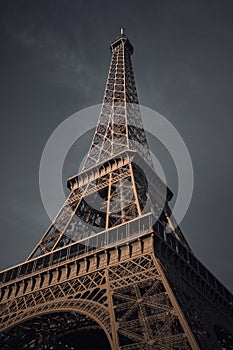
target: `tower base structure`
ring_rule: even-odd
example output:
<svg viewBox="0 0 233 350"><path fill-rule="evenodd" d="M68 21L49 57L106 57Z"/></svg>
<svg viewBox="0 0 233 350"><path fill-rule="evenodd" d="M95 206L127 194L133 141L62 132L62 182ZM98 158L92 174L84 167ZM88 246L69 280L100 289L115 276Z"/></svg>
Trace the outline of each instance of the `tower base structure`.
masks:
<svg viewBox="0 0 233 350"><path fill-rule="evenodd" d="M34 349L80 349L82 338L86 333L88 341L86 349L97 349L98 337L106 349L118 350L145 349L210 349L208 350L233 349L233 317L232 296L222 285L174 236L161 231L158 225L152 225L154 218L150 214L120 226L113 232L128 238L127 242L110 243L108 247L87 252L79 256L72 257L71 248L62 262L45 261L40 270L28 273L1 284L1 327L0 346L1 350Z"/></svg>

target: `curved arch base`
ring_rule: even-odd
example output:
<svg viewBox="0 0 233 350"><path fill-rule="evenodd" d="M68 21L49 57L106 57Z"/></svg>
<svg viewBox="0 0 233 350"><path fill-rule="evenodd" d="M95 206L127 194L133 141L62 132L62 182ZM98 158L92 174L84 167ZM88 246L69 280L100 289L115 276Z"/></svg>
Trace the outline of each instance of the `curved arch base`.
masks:
<svg viewBox="0 0 233 350"><path fill-rule="evenodd" d="M4 341L4 349L18 350L25 349L31 349L40 350L44 349L63 350L79 350L83 349L88 350L100 350L104 349L109 350L111 349L107 336L100 326L88 316L74 312L56 312L39 316L18 325L3 333L0 342ZM42 333L44 337L40 337Z"/></svg>

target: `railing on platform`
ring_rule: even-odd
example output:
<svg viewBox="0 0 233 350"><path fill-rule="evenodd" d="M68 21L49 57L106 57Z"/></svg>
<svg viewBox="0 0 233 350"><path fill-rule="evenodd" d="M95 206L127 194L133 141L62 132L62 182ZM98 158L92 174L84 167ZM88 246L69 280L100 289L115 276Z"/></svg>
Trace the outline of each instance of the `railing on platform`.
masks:
<svg viewBox="0 0 233 350"><path fill-rule="evenodd" d="M202 277L204 281L208 281L209 283L215 291L228 301L231 306L233 305L233 297L227 288L223 286L213 274L208 271L205 267L175 236L173 232L167 232L164 226L150 213L149 213L137 218L136 218L118 226L91 236L85 238L81 240L59 249L45 254L0 272L0 286L4 284L31 274L44 269L69 260L87 253L99 250L113 246L120 246L143 235L147 232L154 232L156 237L170 247L174 254L178 254L180 258L181 258Z"/></svg>
<svg viewBox="0 0 233 350"><path fill-rule="evenodd" d="M89 252L109 247L110 246L123 244L131 238L134 239L137 235L141 235L150 229L152 230L153 222L153 217L151 213L149 213L113 228L85 238L81 240L59 249L45 254L5 270L0 273L0 285L30 274L34 272L51 266Z"/></svg>

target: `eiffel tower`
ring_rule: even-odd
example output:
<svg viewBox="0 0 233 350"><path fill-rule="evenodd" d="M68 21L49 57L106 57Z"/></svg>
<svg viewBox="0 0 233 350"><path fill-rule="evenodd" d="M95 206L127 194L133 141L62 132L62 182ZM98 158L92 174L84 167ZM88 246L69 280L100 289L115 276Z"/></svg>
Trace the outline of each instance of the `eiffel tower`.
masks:
<svg viewBox="0 0 233 350"><path fill-rule="evenodd" d="M53 222L39 243L26 261L1 272L0 277L0 346L1 350L34 349L79 349L146 350L191 349L228 350L233 349L233 296L203 265L195 256L175 222L168 204L173 195L157 175L153 166L142 124L131 61L133 46L122 30L120 36L111 43L112 58L100 115L92 143L81 172L68 179L67 183L70 194Z"/></svg>

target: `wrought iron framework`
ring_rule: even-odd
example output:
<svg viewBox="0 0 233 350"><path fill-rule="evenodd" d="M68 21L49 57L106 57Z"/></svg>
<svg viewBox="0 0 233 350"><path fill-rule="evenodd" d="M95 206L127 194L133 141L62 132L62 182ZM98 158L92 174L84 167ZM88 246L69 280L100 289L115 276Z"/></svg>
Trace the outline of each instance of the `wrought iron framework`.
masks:
<svg viewBox="0 0 233 350"><path fill-rule="evenodd" d="M101 334L102 342L100 348L116 350L143 350L233 349L233 296L196 258L176 224L168 205L172 194L155 173L142 124L131 63L133 47L128 38L122 33L111 45L112 59L102 109L92 143L81 173L68 179L70 194L54 221L32 253L25 262L0 273L0 348L4 350L31 349L79 349L86 347L83 334L88 334L87 341L90 349L97 349L98 343L94 337Z"/></svg>

